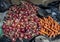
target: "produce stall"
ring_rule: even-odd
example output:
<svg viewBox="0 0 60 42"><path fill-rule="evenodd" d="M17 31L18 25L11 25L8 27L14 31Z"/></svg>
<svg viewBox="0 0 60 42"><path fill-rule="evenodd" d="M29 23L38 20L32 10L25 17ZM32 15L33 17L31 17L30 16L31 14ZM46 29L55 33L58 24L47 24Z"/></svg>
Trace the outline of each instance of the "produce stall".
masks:
<svg viewBox="0 0 60 42"><path fill-rule="evenodd" d="M60 1L55 1L56 4L55 5L53 1L52 4L50 3L46 6L39 4L40 5L35 4L30 1L26 0L28 1L20 1L20 4L19 5L13 4L12 6L9 2L10 6L10 7L6 9L7 10L3 13L0 13L4 15L0 15L1 20L0 23L1 24L0 29L0 35L1 33L0 38L1 42L5 42L3 41L10 42L52 42L50 41L54 39L55 37L56 39L56 36L60 35L60 23L59 25L60 21L60 16L59 18L60 12L58 8L59 5L58 5L60 2ZM53 6L54 5L56 6Z"/></svg>

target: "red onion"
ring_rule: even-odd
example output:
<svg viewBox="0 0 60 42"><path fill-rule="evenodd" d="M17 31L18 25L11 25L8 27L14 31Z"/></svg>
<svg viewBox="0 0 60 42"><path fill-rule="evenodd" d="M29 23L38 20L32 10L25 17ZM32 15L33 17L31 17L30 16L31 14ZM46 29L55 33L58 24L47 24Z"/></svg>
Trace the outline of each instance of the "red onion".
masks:
<svg viewBox="0 0 60 42"><path fill-rule="evenodd" d="M7 20L5 21L6 23L3 24L3 30L5 35L6 34L7 35L8 34L8 37L10 37L12 40L15 41L16 38L25 38L26 39L32 38L34 35L38 35L39 33L37 29L38 29L38 21L39 21L39 18L36 16L37 13L36 13L37 12L37 7L35 7L35 6L29 3L26 2L24 1L22 2L22 4L18 6L17 5L12 6L9 10L8 14L7 14L7 16L6 16L8 18L8 21ZM13 32L11 34L9 34L10 32ZM8 33L6 34L6 32ZM8 25L7 22L8 22ZM7 26L6 26L7 23ZM23 2L25 2L23 3ZM13 35L15 35L13 36ZM11 38L11 37L13 37ZM8 17L9 17L9 18ZM37 31L36 30L37 30ZM10 35L10 36L9 35ZM12 39L13 38L13 39Z"/></svg>

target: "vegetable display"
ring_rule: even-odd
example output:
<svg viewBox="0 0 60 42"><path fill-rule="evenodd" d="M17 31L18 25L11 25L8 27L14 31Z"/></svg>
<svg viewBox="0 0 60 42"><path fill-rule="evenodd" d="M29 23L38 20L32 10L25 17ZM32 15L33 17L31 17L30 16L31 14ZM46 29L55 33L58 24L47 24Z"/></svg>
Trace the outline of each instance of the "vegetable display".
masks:
<svg viewBox="0 0 60 42"><path fill-rule="evenodd" d="M39 20L38 16L36 16L38 8L38 7L35 6L29 3L22 1L20 5L15 5L10 7L12 8L9 8L8 12L4 20L5 20L2 27L3 27L3 31L6 36L9 37L14 41L18 38L21 39L22 38L29 39L37 35L39 35L39 32L38 32L40 28L39 24L38 23Z"/></svg>
<svg viewBox="0 0 60 42"><path fill-rule="evenodd" d="M45 36L46 35L51 38L51 37L55 37L55 36L60 34L60 25L54 20L49 16L46 18L47 17L40 18L36 15L39 14L37 12L39 8L39 7L36 6L30 3L23 1L22 0L20 5L15 5L10 7L7 14L6 15L4 19L3 25L2 28L5 36L10 37L12 40L12 42L15 42L17 38L21 39L25 38L23 39L30 39L35 36L40 35L44 35Z"/></svg>
<svg viewBox="0 0 60 42"><path fill-rule="evenodd" d="M60 30L60 25L54 20L49 16L46 18L44 17L42 20L40 17L40 27L41 25L40 34L42 35L46 35L50 37L51 38L56 36L60 34L59 32Z"/></svg>

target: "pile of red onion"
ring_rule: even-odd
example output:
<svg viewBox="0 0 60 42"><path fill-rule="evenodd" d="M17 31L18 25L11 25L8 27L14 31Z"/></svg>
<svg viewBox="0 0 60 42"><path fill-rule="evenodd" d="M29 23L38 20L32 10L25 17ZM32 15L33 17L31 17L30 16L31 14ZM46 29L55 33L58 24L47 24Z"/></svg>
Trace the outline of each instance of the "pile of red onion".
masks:
<svg viewBox="0 0 60 42"><path fill-rule="evenodd" d="M6 36L9 37L14 41L18 38L20 39L21 38L29 39L37 35L39 35L39 31L40 27L38 23L39 22L39 18L36 16L38 8L38 7L35 6L27 2L23 1L22 1L20 5L15 5L10 7L12 8L9 8L9 10L4 20L5 20L2 27L3 27L3 31Z"/></svg>

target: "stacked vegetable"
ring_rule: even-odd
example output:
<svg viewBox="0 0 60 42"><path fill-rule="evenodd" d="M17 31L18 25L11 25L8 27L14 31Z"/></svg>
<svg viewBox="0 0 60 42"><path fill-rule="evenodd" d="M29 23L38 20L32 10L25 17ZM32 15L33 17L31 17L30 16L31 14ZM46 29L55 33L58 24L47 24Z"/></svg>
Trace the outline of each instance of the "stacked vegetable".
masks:
<svg viewBox="0 0 60 42"><path fill-rule="evenodd" d="M39 35L39 32L38 32L40 28L39 23L38 25L39 18L36 16L38 7L35 6L29 3L22 1L20 5L17 6L17 5L12 6L9 10L5 18L5 20L3 24L3 31L6 36L9 37L14 41L16 40L14 39L20 38L18 39L22 38L29 39L37 35Z"/></svg>
<svg viewBox="0 0 60 42"><path fill-rule="evenodd" d="M41 27L40 32L41 35L46 35L50 37L51 38L56 36L60 34L60 25L49 16L46 18L44 17L42 20L40 17L40 22L39 22Z"/></svg>
<svg viewBox="0 0 60 42"><path fill-rule="evenodd" d="M5 36L9 37L13 40L11 41L15 41L17 38L21 39L22 38L29 39L33 37L41 34L42 35L46 35L50 37L54 37L59 34L60 34L59 30L60 32L60 25L49 16L50 17L45 18L45 17L41 19L42 18L38 18L37 13L37 12L39 8L34 5L33 5L30 3L23 1L22 1L20 5L15 5L10 7L6 16L4 20L5 20L2 27L3 31Z"/></svg>

